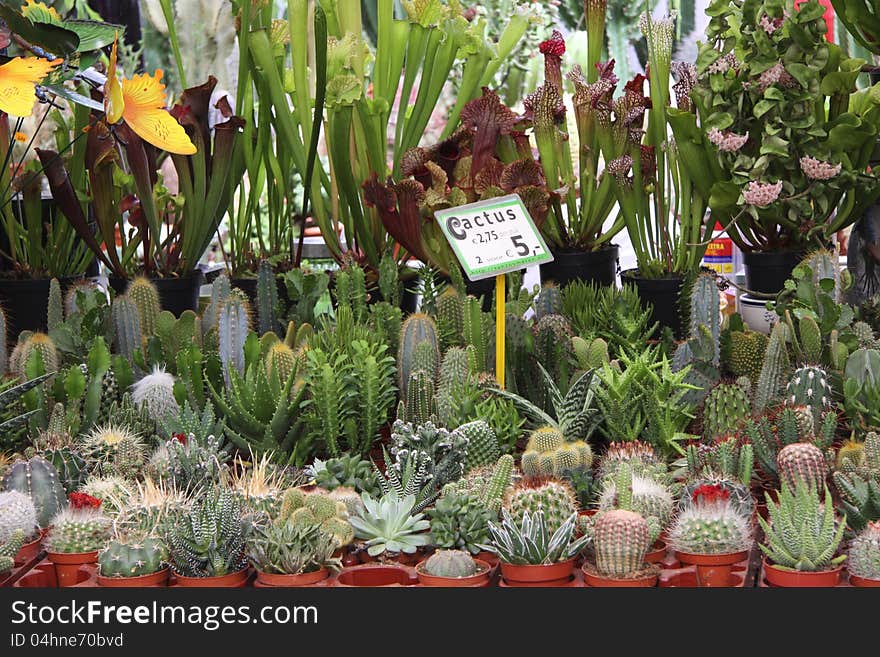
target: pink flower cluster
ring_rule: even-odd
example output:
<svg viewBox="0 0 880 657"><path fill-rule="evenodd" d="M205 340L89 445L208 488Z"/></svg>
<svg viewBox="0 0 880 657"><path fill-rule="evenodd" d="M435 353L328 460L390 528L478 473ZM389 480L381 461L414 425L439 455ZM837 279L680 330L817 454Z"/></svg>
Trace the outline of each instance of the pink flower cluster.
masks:
<svg viewBox="0 0 880 657"><path fill-rule="evenodd" d="M763 183L756 181L750 181L747 187L743 192L743 197L746 203L758 207L765 207L771 204L777 200L782 189L782 182L770 183Z"/></svg>
<svg viewBox="0 0 880 657"><path fill-rule="evenodd" d="M804 156L799 159L801 169L808 178L814 180L828 180L838 175L841 170L841 164L834 165L828 162L824 161L808 156Z"/></svg>
<svg viewBox="0 0 880 657"><path fill-rule="evenodd" d="M784 20L783 18L771 19L767 14L763 14L759 22L760 27L769 35L771 35L782 26Z"/></svg>
<svg viewBox="0 0 880 657"><path fill-rule="evenodd" d="M709 66L707 70L709 74L720 73L724 73L733 68L738 68L738 61L733 51L730 51L718 59Z"/></svg>
<svg viewBox="0 0 880 657"><path fill-rule="evenodd" d="M741 135L731 131L722 131L716 128L712 128L707 133L708 140L717 147L721 152L735 152L740 150L748 140L748 135Z"/></svg>
<svg viewBox="0 0 880 657"><path fill-rule="evenodd" d="M757 83L760 90L763 91L774 84L779 84L784 87L792 87L797 84L796 80L787 72L784 66L781 62L777 62L774 66L760 74Z"/></svg>

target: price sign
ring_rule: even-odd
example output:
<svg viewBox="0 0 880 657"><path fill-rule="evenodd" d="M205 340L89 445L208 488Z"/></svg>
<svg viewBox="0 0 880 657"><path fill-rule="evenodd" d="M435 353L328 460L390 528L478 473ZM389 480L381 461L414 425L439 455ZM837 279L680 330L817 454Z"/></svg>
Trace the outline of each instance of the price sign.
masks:
<svg viewBox="0 0 880 657"><path fill-rule="evenodd" d="M475 281L536 265L552 261L553 257L519 196L512 194L457 207L436 211L435 216L469 280Z"/></svg>

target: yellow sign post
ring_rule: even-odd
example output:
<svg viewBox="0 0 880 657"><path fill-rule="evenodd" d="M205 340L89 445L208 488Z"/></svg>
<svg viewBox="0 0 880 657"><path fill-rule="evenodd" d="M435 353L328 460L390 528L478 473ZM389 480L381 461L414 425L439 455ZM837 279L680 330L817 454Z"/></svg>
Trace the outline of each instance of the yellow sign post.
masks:
<svg viewBox="0 0 880 657"><path fill-rule="evenodd" d="M505 274L501 274L496 277L496 343L495 348L496 380L501 388L505 389L505 347L506 325L506 311L505 307L506 297L506 279Z"/></svg>

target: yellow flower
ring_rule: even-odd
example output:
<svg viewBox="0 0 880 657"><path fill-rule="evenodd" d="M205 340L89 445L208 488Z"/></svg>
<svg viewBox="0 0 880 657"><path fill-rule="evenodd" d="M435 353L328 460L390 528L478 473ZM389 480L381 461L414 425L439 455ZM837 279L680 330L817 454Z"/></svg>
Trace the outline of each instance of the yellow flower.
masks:
<svg viewBox="0 0 880 657"><path fill-rule="evenodd" d="M13 137L15 141L22 142L26 142L28 138L26 134L20 131L19 131L15 133Z"/></svg>
<svg viewBox="0 0 880 657"><path fill-rule="evenodd" d="M0 111L18 117L25 117L31 114L35 100L34 87L64 60L58 59L51 61L34 57L16 57L0 67Z"/></svg>
<svg viewBox="0 0 880 657"><path fill-rule="evenodd" d="M146 74L136 75L130 80L120 79L117 74L117 43L114 42L104 90L104 100L105 112L108 123L115 124L124 121L132 131L145 141L167 152L185 155L192 155L198 151L183 128L173 116L165 109L166 103L165 86L160 82L164 72L158 69L153 76Z"/></svg>
<svg viewBox="0 0 880 657"><path fill-rule="evenodd" d="M46 5L44 2L37 2L34 0L26 0L26 4L21 6L21 13L26 17L33 22L39 22L60 25L62 21L61 17L55 9Z"/></svg>

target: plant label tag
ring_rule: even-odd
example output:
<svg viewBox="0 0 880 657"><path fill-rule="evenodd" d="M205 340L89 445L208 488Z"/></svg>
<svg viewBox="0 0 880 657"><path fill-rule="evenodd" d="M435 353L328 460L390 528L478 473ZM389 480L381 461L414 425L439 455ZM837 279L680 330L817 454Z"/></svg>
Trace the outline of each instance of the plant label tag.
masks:
<svg viewBox="0 0 880 657"><path fill-rule="evenodd" d="M435 217L469 280L474 281L488 278L527 267L552 261L552 255L519 196L513 194L437 211Z"/></svg>

